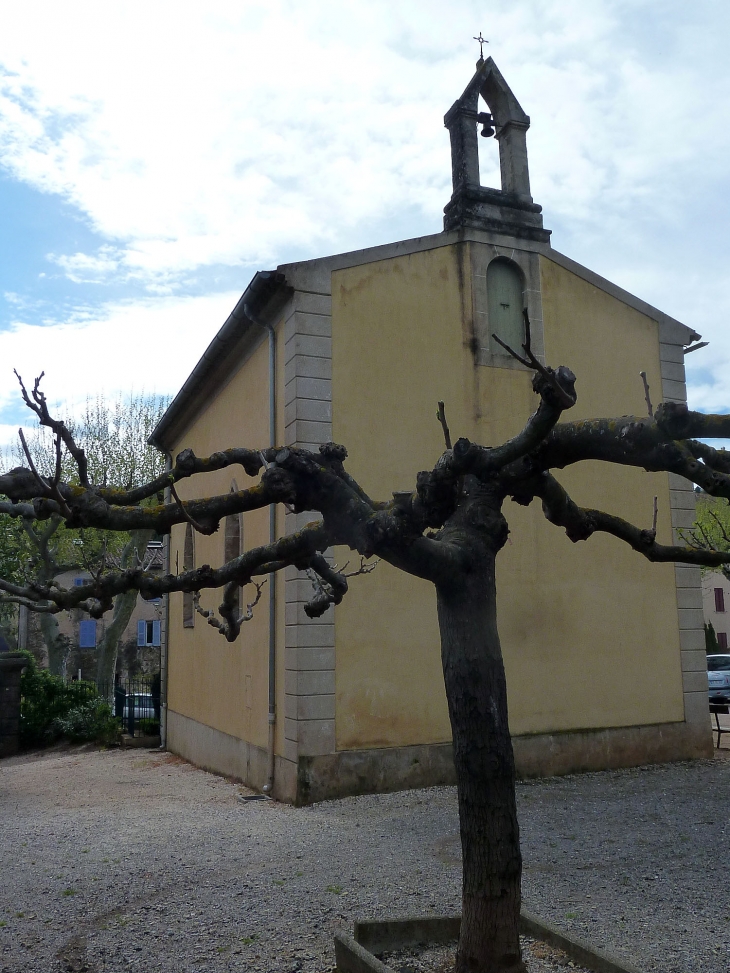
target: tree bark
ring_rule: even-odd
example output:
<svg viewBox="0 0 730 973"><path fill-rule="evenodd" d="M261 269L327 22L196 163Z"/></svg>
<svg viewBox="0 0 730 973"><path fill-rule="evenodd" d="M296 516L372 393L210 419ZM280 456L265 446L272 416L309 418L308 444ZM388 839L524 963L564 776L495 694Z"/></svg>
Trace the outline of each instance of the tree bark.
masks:
<svg viewBox="0 0 730 973"><path fill-rule="evenodd" d="M112 617L97 647L97 682L99 687L111 697L114 689L114 680L119 643L133 613L137 601L138 593L135 589L117 595L114 600ZM155 533L151 530L136 530L131 533L129 542L125 545L120 562L122 570L129 567L135 558L143 559L148 544Z"/></svg>
<svg viewBox="0 0 730 973"><path fill-rule="evenodd" d="M495 553L480 546L481 554L466 570L456 572L450 580L437 584L438 613L441 636L443 669L453 737L463 862L463 891L462 924L456 964L456 973L526 973L519 945L521 858L515 796L515 767L508 722L506 683L496 621Z"/></svg>
<svg viewBox="0 0 730 973"><path fill-rule="evenodd" d="M39 617L39 623L42 635L48 654L48 668L51 673L66 678L66 669L70 646L69 640L61 634L59 624L56 616L48 613L42 613Z"/></svg>

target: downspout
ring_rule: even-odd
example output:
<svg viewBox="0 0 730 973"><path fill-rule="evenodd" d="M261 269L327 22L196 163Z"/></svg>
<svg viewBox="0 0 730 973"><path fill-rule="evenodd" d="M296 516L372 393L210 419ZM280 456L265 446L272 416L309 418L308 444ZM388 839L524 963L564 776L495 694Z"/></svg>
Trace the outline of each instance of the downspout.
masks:
<svg viewBox="0 0 730 973"><path fill-rule="evenodd" d="M161 640L160 667L160 750L166 750L167 730L167 708L168 666L169 633L170 617L169 608L170 598L169 594L165 594L163 602L164 608L164 634ZM171 549L171 533L167 533L164 538L164 574L170 574ZM170 451L165 450L165 471L169 472L173 466L173 458ZM171 496L170 487L165 488L165 502L169 504Z"/></svg>
<svg viewBox="0 0 730 973"><path fill-rule="evenodd" d="M267 781L263 788L264 793L271 796L273 792L275 769L275 755L274 751L276 715L276 573L272 571L269 575L269 618L268 721ZM276 421L276 334L274 326L259 319L253 312L248 304L244 304L243 309L245 315L254 323L265 329L268 333L269 365L269 401L270 447L276 447L277 426ZM269 504L269 543L274 544L277 539L276 524L276 504Z"/></svg>

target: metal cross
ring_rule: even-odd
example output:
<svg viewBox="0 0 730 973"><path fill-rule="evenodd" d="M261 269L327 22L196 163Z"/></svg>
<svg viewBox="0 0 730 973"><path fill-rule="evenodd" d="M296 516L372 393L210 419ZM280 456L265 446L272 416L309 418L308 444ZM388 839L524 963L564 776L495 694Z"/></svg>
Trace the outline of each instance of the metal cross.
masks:
<svg viewBox="0 0 730 973"><path fill-rule="evenodd" d="M480 43L480 58L483 59L483 43L489 43L489 41L482 37L481 30L478 37L474 37L472 38Z"/></svg>

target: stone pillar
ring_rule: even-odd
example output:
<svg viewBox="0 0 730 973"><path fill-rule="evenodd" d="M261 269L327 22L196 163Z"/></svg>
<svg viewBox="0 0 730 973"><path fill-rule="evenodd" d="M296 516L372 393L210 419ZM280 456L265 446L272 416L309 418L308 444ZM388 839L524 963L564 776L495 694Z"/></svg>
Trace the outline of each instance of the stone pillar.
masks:
<svg viewBox="0 0 730 973"><path fill-rule="evenodd" d="M444 122L449 131L451 143L453 195L455 195L468 188L480 186L479 157L476 117L477 111L477 94L476 91L465 106L460 101L455 103L444 118Z"/></svg>
<svg viewBox="0 0 730 973"><path fill-rule="evenodd" d="M530 123L509 120L502 128L498 129L495 136L499 143L501 182L501 188L503 192L514 193L523 196L531 201L526 141L526 133Z"/></svg>
<svg viewBox="0 0 730 973"><path fill-rule="evenodd" d="M0 758L13 755L19 750L20 695L20 682L22 670L27 666L27 659L22 653L3 653L0 657Z"/></svg>

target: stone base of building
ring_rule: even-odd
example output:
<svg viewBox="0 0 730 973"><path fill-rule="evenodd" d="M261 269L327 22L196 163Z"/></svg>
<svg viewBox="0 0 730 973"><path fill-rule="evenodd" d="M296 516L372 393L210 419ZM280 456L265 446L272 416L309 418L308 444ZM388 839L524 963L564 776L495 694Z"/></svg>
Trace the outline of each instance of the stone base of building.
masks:
<svg viewBox="0 0 730 973"><path fill-rule="evenodd" d="M267 753L265 749L179 714L167 708L166 748L203 769L238 780L254 790L262 791L267 779ZM275 759L275 775L274 798L287 803L297 803L297 768L294 763L277 755Z"/></svg>
<svg viewBox="0 0 730 973"><path fill-rule="evenodd" d="M521 778L551 776L713 757L713 742L708 719L707 725L676 723L522 736L513 738L517 775ZM298 764L276 756L274 798L297 805L368 793L379 793L423 787L453 785L455 780L451 743L343 751L327 755L299 758ZM267 776L267 754L263 749L168 710L167 748L202 768L237 779L256 790L262 790Z"/></svg>

